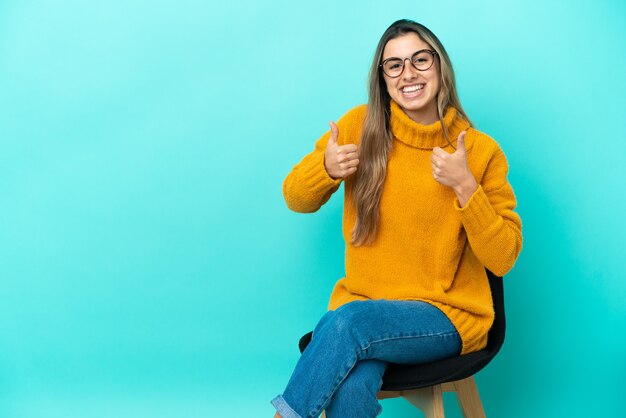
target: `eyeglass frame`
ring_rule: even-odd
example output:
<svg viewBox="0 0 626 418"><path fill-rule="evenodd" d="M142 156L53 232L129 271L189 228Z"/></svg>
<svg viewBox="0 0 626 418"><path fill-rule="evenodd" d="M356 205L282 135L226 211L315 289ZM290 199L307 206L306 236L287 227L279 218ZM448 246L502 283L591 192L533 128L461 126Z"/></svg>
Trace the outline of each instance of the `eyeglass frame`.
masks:
<svg viewBox="0 0 626 418"><path fill-rule="evenodd" d="M403 74L405 67L405 60L409 60L411 64L416 70L421 71L426 71L433 67L432 66L435 60L435 56L438 56L438 53L436 51L428 49L423 49L415 52L409 57L402 59L398 57L390 57L384 60L379 66L382 70L385 75L391 78L395 78L399 77ZM413 63L413 57L422 52L429 52L432 56L433 60L431 64L428 68L424 69L420 69L416 67ZM402 60L402 69L399 74L395 76L391 76L386 73L384 68L384 64L390 60L394 60L392 59Z"/></svg>

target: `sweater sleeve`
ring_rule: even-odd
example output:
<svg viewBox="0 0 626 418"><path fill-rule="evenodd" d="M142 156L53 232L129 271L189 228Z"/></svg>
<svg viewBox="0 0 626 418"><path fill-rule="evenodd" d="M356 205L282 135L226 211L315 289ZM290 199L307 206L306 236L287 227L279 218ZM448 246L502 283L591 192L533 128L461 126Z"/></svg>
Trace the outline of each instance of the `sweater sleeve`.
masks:
<svg viewBox="0 0 626 418"><path fill-rule="evenodd" d="M326 146L330 137L330 131L327 131L316 143L313 151L307 155L295 166L285 179L283 183L283 194L288 207L294 211L304 213L316 212L331 196L339 187L343 179L334 179L329 176L324 165L324 161ZM365 106L361 105L349 110L337 123L339 132L338 139L338 144L343 145L357 142L359 138L362 124L365 114Z"/></svg>
<svg viewBox="0 0 626 418"><path fill-rule="evenodd" d="M461 218L471 249L484 266L498 276L503 276L511 270L522 248L521 218L514 210L516 206L516 199L512 188L507 179L508 169L506 158L501 149L497 147L488 164L484 176L477 189L465 206L461 208L456 198L454 205Z"/></svg>
<svg viewBox="0 0 626 418"><path fill-rule="evenodd" d="M324 158L326 146L331 133L327 132L316 143L314 151L304 157L301 162L295 166L283 182L283 193L287 206L294 211L304 213L316 212L322 205L328 201L331 196L339 187L342 179L332 179L328 174L324 165Z"/></svg>

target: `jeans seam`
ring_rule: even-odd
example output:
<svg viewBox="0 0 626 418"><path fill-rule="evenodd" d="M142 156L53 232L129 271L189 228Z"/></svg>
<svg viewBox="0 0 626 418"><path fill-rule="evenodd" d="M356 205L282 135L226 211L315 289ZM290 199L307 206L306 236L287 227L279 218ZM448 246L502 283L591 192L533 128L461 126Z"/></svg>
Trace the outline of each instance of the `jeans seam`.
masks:
<svg viewBox="0 0 626 418"><path fill-rule="evenodd" d="M383 338L373 341L369 341L367 347L360 347L361 351L365 351L370 348L372 344L374 344L385 341L404 339L418 338L429 337L439 337L454 336L458 336L458 331L453 331L453 332L426 334L410 336L403 336Z"/></svg>
<svg viewBox="0 0 626 418"><path fill-rule="evenodd" d="M329 395L326 396L321 403L319 407L316 407L317 410L313 417L318 416L321 412L325 405L332 397L336 391L339 386L343 383L358 361L359 354L357 351L356 357L346 372L342 374L343 378L339 380L336 384L333 383L334 386Z"/></svg>

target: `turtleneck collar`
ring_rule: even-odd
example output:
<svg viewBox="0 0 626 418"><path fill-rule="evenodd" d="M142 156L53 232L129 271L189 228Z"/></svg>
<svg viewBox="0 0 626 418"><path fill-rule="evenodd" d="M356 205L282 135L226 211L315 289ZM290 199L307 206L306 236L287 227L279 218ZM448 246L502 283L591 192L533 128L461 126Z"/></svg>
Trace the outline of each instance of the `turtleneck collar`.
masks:
<svg viewBox="0 0 626 418"><path fill-rule="evenodd" d="M391 115L390 120L392 133L396 139L410 146L421 149L432 149L437 146L443 148L449 146L443 134L442 126L440 120L430 125L424 125L414 121L409 117L395 101L391 100ZM456 109L452 107L448 107L445 113L443 121L448 130L448 134L451 142L456 146L456 142L458 135L469 127L469 123L460 117ZM466 148L470 148L471 144L466 140Z"/></svg>

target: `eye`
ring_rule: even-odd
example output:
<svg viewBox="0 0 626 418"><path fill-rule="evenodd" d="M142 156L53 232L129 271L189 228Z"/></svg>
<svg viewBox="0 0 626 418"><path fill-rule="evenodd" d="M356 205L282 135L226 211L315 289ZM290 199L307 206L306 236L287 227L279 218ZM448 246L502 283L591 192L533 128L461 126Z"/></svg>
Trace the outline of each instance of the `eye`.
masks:
<svg viewBox="0 0 626 418"><path fill-rule="evenodd" d="M400 71L403 67L403 63L401 60L397 59L389 59L384 63L384 67L386 71L390 72L394 72Z"/></svg>

